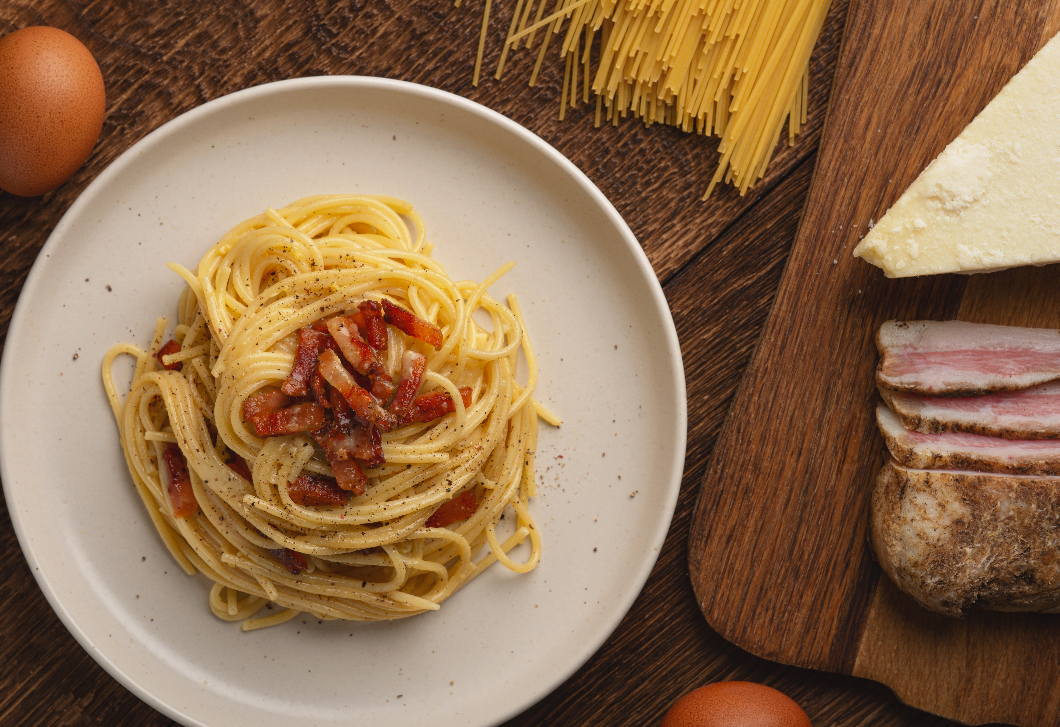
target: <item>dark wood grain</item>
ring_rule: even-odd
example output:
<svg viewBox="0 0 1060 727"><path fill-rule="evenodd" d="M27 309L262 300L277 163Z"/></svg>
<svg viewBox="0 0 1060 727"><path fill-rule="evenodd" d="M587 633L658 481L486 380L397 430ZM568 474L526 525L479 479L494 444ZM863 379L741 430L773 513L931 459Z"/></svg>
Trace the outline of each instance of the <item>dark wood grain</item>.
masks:
<svg viewBox="0 0 1060 727"><path fill-rule="evenodd" d="M903 632L895 600L875 591L880 576L866 542L866 510L871 482L885 455L874 424L875 331L885 319L952 318L962 310L962 297L980 309L1014 304L1055 283L1055 272L1020 272L1006 281L1019 293L1005 291L1006 277L997 278L965 296L967 279L955 275L887 281L879 271L850 255L871 219L878 219L900 193L1055 31L1057 4L1032 2L854 2L851 7L825 134L804 216L777 299L703 483L690 540L690 572L699 603L709 622L725 637L759 655L782 662L881 679L918 704L973 723L1003 719L1029 724L1060 724L1049 690L1028 684L1027 660L1019 648L1034 648L1031 638L986 640L975 626L948 630L954 651L937 645L935 662L916 654L920 641L877 637ZM1060 663L1056 622L1038 618L1037 640L1051 645L1033 663ZM999 316L1017 325L1011 313ZM991 689L968 688L990 682Z"/></svg>
<svg viewBox="0 0 1060 727"><path fill-rule="evenodd" d="M249 86L286 78L324 74L358 74L390 77L427 84L483 103L533 130L575 162L619 209L646 250L673 306L686 364L690 422L688 458L678 507L661 556L641 596L601 651L562 686L510 725L655 725L675 698L708 681L736 678L767 682L798 699L817 725L940 726L948 722L902 706L885 688L867 681L766 662L726 642L701 618L687 573L687 538L695 495L723 421L773 301L808 191L848 3L835 0L812 64L810 121L794 147L778 153L766 179L743 198L722 187L708 203L698 201L716 163L716 141L628 121L615 128L593 130L588 109L574 109L563 123L556 119L562 71L558 63L547 66L536 89L524 85L532 63L523 54L510 58L504 81L470 86L482 0L465 0L465 7L453 8L448 1L356 0L352 2L248 0L219 3L161 0L152 3L61 0L11 0L0 5L0 34L35 23L58 26L78 36L98 58L108 87L108 110L102 137L87 164L70 182L40 199L21 199L0 193L0 341L28 271L51 229L85 186L122 152L157 126L204 102ZM117 684L71 637L48 606L19 551L6 506L0 502L0 544L6 565L0 576L0 725L142 727L174 724ZM486 65L495 62L506 19L495 11ZM496 0L495 7L511 8L510 0Z"/></svg>

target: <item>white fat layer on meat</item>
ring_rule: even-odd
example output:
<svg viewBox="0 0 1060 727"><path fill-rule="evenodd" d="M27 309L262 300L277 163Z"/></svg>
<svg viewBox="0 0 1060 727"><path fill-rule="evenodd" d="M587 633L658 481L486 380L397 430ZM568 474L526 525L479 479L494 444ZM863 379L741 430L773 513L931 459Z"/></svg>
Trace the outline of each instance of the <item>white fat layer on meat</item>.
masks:
<svg viewBox="0 0 1060 727"><path fill-rule="evenodd" d="M901 503L899 517L902 524L899 533L902 560L908 568L915 568L927 559L932 551L941 547L946 547L952 535L951 528L955 521L968 517L969 511L954 493L927 491L916 491L908 494Z"/></svg>
<svg viewBox="0 0 1060 727"><path fill-rule="evenodd" d="M1054 329L1034 328L973 323L962 321L914 321L904 322L889 320L881 325L877 340L881 348L881 352L906 349L921 351L939 351L973 349L987 350L1013 348L1060 352L1060 331Z"/></svg>
<svg viewBox="0 0 1060 727"><path fill-rule="evenodd" d="M881 565L899 587L929 609L958 616L975 605L996 610L1045 611L1060 606L1060 560L1056 556L1060 543L1060 477L1019 477L981 473L907 469L891 461L881 471L873 490L870 524L871 539Z"/></svg>
<svg viewBox="0 0 1060 727"><path fill-rule="evenodd" d="M939 395L983 393L1025 388L1060 378L1060 330L976 324L960 321L923 321L901 322L891 320L881 325L876 340L881 358L876 380L881 386L896 390ZM949 357L941 354L953 351L981 352L981 356L963 354ZM939 353L931 359L925 356Z"/></svg>

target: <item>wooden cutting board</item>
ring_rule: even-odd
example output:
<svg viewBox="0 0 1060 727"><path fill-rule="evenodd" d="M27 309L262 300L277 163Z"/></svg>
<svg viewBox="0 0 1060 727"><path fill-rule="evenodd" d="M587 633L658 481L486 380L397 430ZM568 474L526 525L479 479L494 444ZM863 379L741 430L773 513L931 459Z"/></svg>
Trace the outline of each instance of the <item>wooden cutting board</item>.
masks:
<svg viewBox="0 0 1060 727"><path fill-rule="evenodd" d="M731 642L762 657L789 664L866 677L886 684L906 703L968 724L1007 722L1029 726L1060 725L1060 616L978 613L959 621L924 611L882 577L866 542L868 493L886 452L875 427L874 334L885 319L950 319L1060 328L1060 265L981 275L892 280L850 253L867 228L1060 27L1060 0L852 0L813 183L776 303L718 442L700 492L689 541L690 573L699 604L710 625Z"/></svg>

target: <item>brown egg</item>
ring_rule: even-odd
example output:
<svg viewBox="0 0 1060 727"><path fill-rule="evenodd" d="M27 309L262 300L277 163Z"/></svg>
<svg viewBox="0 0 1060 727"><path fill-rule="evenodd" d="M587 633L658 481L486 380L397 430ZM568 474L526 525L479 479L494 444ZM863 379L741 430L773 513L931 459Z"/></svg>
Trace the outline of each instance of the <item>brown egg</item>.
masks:
<svg viewBox="0 0 1060 727"><path fill-rule="evenodd" d="M812 727L809 718L796 702L781 692L767 686L750 682L730 681L710 684L690 692L677 701L665 715L660 727Z"/></svg>
<svg viewBox="0 0 1060 727"><path fill-rule="evenodd" d="M105 110L105 90L101 72L93 56L84 45L70 34L55 28L37 26L22 29L0 38L0 189L22 196L36 196L56 188L76 172L88 157L101 132Z"/></svg>

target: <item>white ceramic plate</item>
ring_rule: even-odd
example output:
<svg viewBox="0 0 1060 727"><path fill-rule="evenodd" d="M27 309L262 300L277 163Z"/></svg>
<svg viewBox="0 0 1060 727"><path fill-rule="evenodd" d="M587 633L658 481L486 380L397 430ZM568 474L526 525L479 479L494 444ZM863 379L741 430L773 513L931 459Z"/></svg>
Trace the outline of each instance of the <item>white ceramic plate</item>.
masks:
<svg viewBox="0 0 1060 727"><path fill-rule="evenodd" d="M239 727L376 724L492 725L512 717L562 683L601 645L630 607L657 558L676 503L685 452L686 400L679 346L666 301L642 249L610 203L578 169L539 138L495 112L444 92L395 81L331 76L258 86L208 103L163 126L132 147L93 182L58 224L31 271L11 323L0 373L0 466L7 503L25 556L50 604L80 643L108 672L149 704L186 725ZM206 578L185 576L164 551L130 482L100 380L100 362L107 348L120 340L146 345L158 314L173 316L182 281L163 266L169 260L192 266L223 231L244 218L312 193L373 192L409 199L422 214L437 257L455 279L480 279L511 258L519 265L491 290L496 297L518 291L540 360L541 382L537 397L565 418L561 430L543 427L537 462L543 479L531 508L543 534L543 558L537 570L521 577L496 566L430 614L392 623L356 624L301 619L248 635L208 613Z"/></svg>

